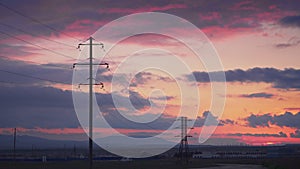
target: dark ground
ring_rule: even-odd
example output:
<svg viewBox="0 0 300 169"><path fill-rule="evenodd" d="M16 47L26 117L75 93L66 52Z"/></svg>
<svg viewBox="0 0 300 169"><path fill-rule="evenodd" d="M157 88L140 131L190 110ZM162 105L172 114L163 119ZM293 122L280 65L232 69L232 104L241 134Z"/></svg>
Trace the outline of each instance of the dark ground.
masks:
<svg viewBox="0 0 300 169"><path fill-rule="evenodd" d="M175 169L196 168L200 168L213 166L217 166L220 164L255 164L264 166L270 169L300 169L300 158L273 158L271 159L196 159L190 160L189 164L187 165L180 164L176 159L171 159L149 160L142 160L124 161L126 162L118 161L95 161L93 169L155 169L159 168L164 169ZM6 162L0 161L0 169L88 169L88 161L77 161L55 162L48 162L44 163L40 162Z"/></svg>

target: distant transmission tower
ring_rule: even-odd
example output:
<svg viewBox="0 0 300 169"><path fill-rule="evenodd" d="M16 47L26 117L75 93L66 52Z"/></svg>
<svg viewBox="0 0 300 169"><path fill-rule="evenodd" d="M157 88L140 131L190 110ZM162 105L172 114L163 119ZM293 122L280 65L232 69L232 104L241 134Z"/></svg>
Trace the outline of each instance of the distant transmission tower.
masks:
<svg viewBox="0 0 300 169"><path fill-rule="evenodd" d="M89 85L89 169L92 169L93 167L93 99L93 85L101 85L103 88L103 83L93 83L93 66L96 65L105 65L107 69L108 67L109 69L109 64L107 63L93 63L93 47L94 45L98 45L102 47L102 49L104 45L101 43L93 43L93 39L91 36L89 39L89 43L85 44L80 44L79 43L78 48L80 48L80 46L85 45L89 46L89 63L74 63L73 66L74 69L76 65L88 65L89 67L89 84L78 84L81 85Z"/></svg>
<svg viewBox="0 0 300 169"><path fill-rule="evenodd" d="M181 125L181 140L179 148L178 155L179 160L183 163L188 163L189 154L188 141L188 137L192 137L188 135L187 134L187 129L188 129L187 125L187 121L188 121L187 117L180 117Z"/></svg>

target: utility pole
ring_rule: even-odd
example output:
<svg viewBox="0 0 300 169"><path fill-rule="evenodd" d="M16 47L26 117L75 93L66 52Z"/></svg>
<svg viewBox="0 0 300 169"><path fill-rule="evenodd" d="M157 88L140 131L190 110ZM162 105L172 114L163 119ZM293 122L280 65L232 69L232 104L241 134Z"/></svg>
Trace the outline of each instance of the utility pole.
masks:
<svg viewBox="0 0 300 169"><path fill-rule="evenodd" d="M89 39L89 43L87 44L81 44L81 42L78 46L79 49L81 45L88 45L89 47L89 63L74 63L73 66L74 69L76 65L89 65L89 106L89 169L92 169L93 167L93 85L102 85L103 88L103 83L94 84L93 81L93 66L96 65L105 65L107 69L109 68L109 64L108 63L104 63L94 64L93 61L93 46L96 45L104 46L102 43L97 43L93 44L93 39L91 36ZM86 84L78 84L81 85L88 85Z"/></svg>
<svg viewBox="0 0 300 169"><path fill-rule="evenodd" d="M14 128L13 131L14 140L13 145L13 156L15 162L16 159L16 131L17 133L16 128Z"/></svg>
<svg viewBox="0 0 300 169"><path fill-rule="evenodd" d="M93 93L93 86L92 88L93 80L92 82L93 78L93 61L92 48L93 50L92 40L93 40L91 36L89 39L90 45L89 43L90 48L90 52L89 63L90 63L89 68L89 163L90 167L88 168L92 169L93 163L93 139L92 141L93 135L93 99L92 101Z"/></svg>

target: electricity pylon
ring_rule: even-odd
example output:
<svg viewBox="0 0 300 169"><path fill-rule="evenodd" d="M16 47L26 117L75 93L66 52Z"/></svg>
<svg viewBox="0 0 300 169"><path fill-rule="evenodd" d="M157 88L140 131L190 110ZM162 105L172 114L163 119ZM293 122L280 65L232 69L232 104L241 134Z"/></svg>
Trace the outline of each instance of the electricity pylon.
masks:
<svg viewBox="0 0 300 169"><path fill-rule="evenodd" d="M96 65L105 65L107 69L108 67L109 69L109 64L107 63L93 63L93 47L94 45L98 45L102 47L103 49L104 45L101 43L93 43L93 39L91 36L89 39L89 43L85 44L80 43L78 46L78 48L83 45L88 45L89 47L89 63L74 63L73 66L74 69L76 65L88 65L89 67L89 108L89 168L92 169L93 167L93 85L102 85L103 88L103 83L97 84L98 83L94 84L93 81L93 66ZM88 85L86 84L78 84L81 85Z"/></svg>
<svg viewBox="0 0 300 169"><path fill-rule="evenodd" d="M188 135L187 134L187 129L188 129L187 125L187 121L188 121L187 117L180 117L181 125L181 141L179 146L178 157L182 163L183 163L183 162L187 164L188 162L189 153L188 142L188 137L193 137Z"/></svg>

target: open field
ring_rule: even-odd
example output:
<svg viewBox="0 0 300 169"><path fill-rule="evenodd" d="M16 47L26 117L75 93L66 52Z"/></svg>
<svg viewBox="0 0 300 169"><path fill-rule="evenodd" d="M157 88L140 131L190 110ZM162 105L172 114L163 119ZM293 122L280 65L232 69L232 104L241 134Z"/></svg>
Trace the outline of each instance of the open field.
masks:
<svg viewBox="0 0 300 169"><path fill-rule="evenodd" d="M229 165L227 165L227 168L221 167L224 164L243 164L241 165L233 165L233 167L238 168L242 167L246 169L246 166L242 166L246 164L259 165L257 166L248 166L248 168L253 169L261 169L263 165L265 168L272 169L299 169L300 159L298 158L278 158L274 159L214 159L203 159L191 160L188 165L184 165L179 163L174 159L147 160L136 160L123 162L119 161L94 161L94 169L157 169L155 168L174 169L196 168L215 167L211 169L230 169ZM83 169L88 168L88 161L77 161L55 162L48 162L44 163L40 162L5 162L1 161L0 164L0 169Z"/></svg>

